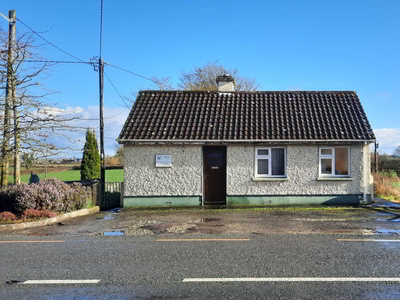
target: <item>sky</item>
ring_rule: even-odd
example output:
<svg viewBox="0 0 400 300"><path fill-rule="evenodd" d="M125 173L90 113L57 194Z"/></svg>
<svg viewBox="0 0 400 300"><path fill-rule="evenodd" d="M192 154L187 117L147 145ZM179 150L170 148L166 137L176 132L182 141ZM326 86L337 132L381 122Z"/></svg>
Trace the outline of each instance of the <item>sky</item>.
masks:
<svg viewBox="0 0 400 300"><path fill-rule="evenodd" d="M352 90L357 92L380 144L382 153L392 153L400 143L400 58L400 19L398 15L400 0L299 1L295 0L266 1L206 0L177 1L153 0L140 1L104 0L102 56L105 62L125 69L145 77L171 77L172 84L177 85L181 74L210 62L216 61L228 68L237 68L243 76L256 78L262 90ZM9 9L15 9L19 19L59 48L85 61L99 55L100 0L34 0L2 0L0 11L7 15ZM57 64L44 83L49 89L61 91L48 99L67 107L82 110L87 118L98 118L99 98L98 74L90 66L81 64ZM129 112L118 94L134 99L137 92L142 89L157 89L153 82L107 65L104 71L115 87L105 78L105 129L106 155L111 155L115 152L116 139ZM75 60L52 46L48 45L39 53L43 58L54 60ZM98 131L98 121L85 121L84 125L90 126ZM17 32L22 33L28 30L23 24L17 22ZM5 32L8 26L6 20L0 18L0 26ZM76 147L83 147L84 135L80 135Z"/></svg>

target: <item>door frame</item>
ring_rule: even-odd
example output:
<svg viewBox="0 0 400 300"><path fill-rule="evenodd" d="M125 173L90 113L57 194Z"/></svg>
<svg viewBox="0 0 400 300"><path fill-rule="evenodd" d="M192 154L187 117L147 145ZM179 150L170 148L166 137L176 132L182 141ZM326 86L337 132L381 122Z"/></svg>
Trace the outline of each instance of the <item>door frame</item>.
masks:
<svg viewBox="0 0 400 300"><path fill-rule="evenodd" d="M227 146L225 145L203 145L202 148L202 163L203 167L202 178L202 188L203 190L202 205L227 205ZM224 150L224 157L225 177L225 198L224 196L225 203L223 204L218 203L218 204L206 203L206 197L207 199L206 190L206 186L205 182L206 178L206 166L205 155L206 153L205 148L223 148Z"/></svg>

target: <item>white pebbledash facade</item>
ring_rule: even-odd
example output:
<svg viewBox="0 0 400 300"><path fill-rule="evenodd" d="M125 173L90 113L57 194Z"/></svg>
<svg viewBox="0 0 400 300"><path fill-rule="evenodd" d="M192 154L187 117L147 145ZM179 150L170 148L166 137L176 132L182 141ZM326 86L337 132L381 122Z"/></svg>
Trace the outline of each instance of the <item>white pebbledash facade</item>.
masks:
<svg viewBox="0 0 400 300"><path fill-rule="evenodd" d="M319 173L319 149L322 145L282 145L286 150L286 177L280 178L255 178L255 150L263 145L227 145L226 186L226 205L235 205L250 204L254 205L306 204L339 203L356 204L370 201L372 193L372 182L370 170L370 157L368 144L356 144L348 145L350 149L350 172L349 177L341 178L321 177ZM203 157L201 145L124 145L125 206L180 205L203 205ZM172 168L155 168L155 158L157 154L172 155Z"/></svg>

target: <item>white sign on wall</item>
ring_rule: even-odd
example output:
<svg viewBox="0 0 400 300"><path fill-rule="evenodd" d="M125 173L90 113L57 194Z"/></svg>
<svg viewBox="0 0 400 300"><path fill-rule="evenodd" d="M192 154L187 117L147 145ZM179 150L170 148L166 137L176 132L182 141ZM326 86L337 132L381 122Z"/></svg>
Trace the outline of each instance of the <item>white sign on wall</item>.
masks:
<svg viewBox="0 0 400 300"><path fill-rule="evenodd" d="M172 167L172 155L156 155L156 167Z"/></svg>

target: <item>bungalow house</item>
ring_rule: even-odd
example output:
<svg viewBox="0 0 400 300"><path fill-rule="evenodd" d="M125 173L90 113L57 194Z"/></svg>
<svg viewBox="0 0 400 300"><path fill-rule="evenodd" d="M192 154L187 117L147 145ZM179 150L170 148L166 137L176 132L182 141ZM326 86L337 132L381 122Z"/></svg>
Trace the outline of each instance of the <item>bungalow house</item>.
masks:
<svg viewBox="0 0 400 300"><path fill-rule="evenodd" d="M235 81L230 75L218 76L218 91L140 91L117 141L124 145L125 207L176 205L241 205L245 204L260 205L299 204L355 204L370 202L372 193L372 178L370 172L370 160L369 145L376 139L357 95L354 91L267 91L245 92L234 91Z"/></svg>

